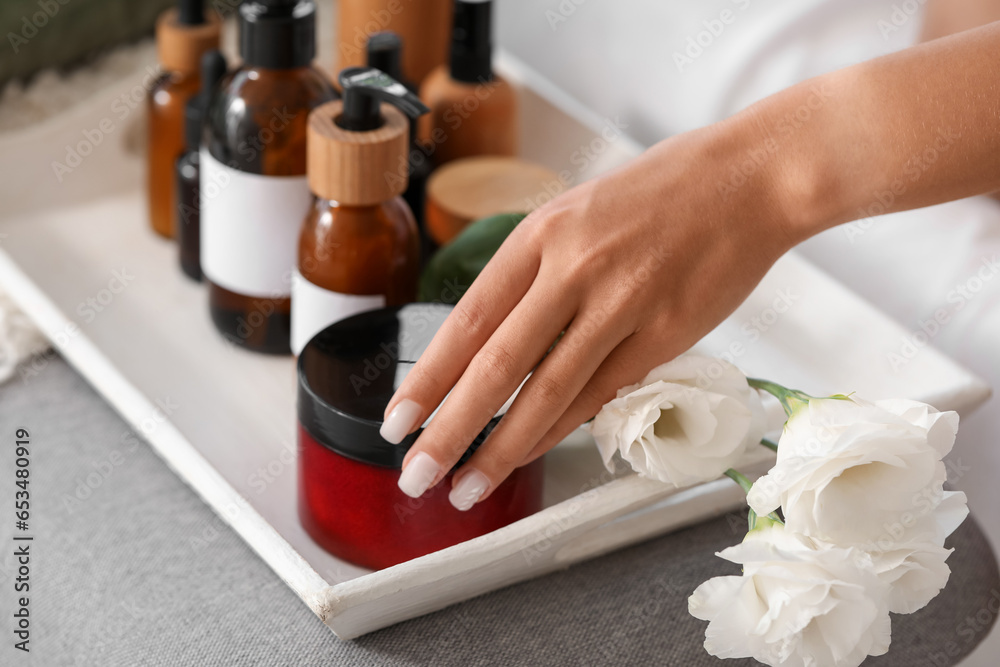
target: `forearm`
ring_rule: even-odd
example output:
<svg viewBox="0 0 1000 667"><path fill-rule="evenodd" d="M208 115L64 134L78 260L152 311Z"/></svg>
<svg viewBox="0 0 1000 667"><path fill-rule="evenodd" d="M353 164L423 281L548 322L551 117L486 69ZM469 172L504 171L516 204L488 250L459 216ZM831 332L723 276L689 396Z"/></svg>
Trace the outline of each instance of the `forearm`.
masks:
<svg viewBox="0 0 1000 667"><path fill-rule="evenodd" d="M1000 0L927 0L921 34L921 41L927 41L984 25L991 22L1000 20Z"/></svg>
<svg viewBox="0 0 1000 667"><path fill-rule="evenodd" d="M763 100L716 127L714 133L731 138L737 162L753 158L761 166L747 180L778 205L786 232L793 244L834 225L878 214L917 208L1000 189L1000 76L996 73L1000 51L1000 24L994 24L814 78Z"/></svg>

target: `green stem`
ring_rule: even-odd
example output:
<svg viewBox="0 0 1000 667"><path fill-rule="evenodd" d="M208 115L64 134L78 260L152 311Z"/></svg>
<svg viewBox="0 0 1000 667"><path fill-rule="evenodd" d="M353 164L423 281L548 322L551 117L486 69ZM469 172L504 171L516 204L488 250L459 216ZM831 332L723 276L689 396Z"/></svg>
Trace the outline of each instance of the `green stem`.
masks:
<svg viewBox="0 0 1000 667"><path fill-rule="evenodd" d="M776 383L761 379L755 378L748 378L748 385L754 388L765 391L778 399L783 409L787 416L791 416L794 410L802 405L807 404L812 397L799 390L789 389Z"/></svg>
<svg viewBox="0 0 1000 667"><path fill-rule="evenodd" d="M734 469L730 468L723 473L738 484L744 492L746 494L748 494L752 486L752 482L744 475Z"/></svg>
<svg viewBox="0 0 1000 667"><path fill-rule="evenodd" d="M775 452L779 451L778 450L778 444L771 441L765 438L761 440L761 445Z"/></svg>

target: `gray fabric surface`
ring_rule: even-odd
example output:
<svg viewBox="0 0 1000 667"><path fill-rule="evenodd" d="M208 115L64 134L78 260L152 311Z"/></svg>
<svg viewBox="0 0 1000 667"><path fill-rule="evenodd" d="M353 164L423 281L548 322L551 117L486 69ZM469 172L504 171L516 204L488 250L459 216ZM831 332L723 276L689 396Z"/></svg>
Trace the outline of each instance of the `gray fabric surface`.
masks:
<svg viewBox="0 0 1000 667"><path fill-rule="evenodd" d="M735 515L667 536L346 643L334 637L260 559L199 500L65 363L53 355L38 375L0 387L0 614L3 618L0 665L62 666L291 665L750 665L752 661L715 661L701 650L704 625L686 613L686 597L704 578L737 570L711 554L738 540L742 518ZM952 538L954 573L947 589L926 610L894 620L893 645L888 654L865 665L952 665L986 635L995 615L986 602L1000 591L996 561L977 526L969 519ZM28 657L12 648L12 593L13 432L18 428L28 428L32 436L32 640ZM93 471L107 470L112 471L84 502L66 502Z"/></svg>

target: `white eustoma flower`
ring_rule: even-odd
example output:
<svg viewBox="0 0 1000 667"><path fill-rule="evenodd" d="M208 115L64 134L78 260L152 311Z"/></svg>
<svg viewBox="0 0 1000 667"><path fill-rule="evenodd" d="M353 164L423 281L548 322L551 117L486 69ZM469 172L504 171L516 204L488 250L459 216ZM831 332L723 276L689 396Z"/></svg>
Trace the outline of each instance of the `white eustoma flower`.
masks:
<svg viewBox="0 0 1000 667"><path fill-rule="evenodd" d="M791 533L780 524L749 532L744 542L718 553L720 557L743 565L743 576L716 577L700 585L689 599L689 612L697 618L709 621L704 648L711 654L721 658L752 658L773 667L857 667L867 656L884 654L889 648L891 630L886 598L888 586L876 575L871 560L861 551L821 544Z"/></svg>
<svg viewBox="0 0 1000 667"><path fill-rule="evenodd" d="M890 611L909 613L927 604L947 582L950 571L944 563L950 551L943 548L944 539L966 518L965 494L949 494L942 490L947 475L942 459L952 449L959 420L955 412L939 412L926 404L904 400L869 402L855 398L812 399L792 414L780 439L776 466L754 484L747 501L757 514L766 514L781 506L788 530L843 547L855 547L870 553L883 580L892 584Z"/></svg>
<svg viewBox="0 0 1000 667"><path fill-rule="evenodd" d="M960 492L944 492L940 502L929 515L922 517L912 526L905 528L897 526L893 535L886 533L873 544L863 545L873 559L875 568L881 579L890 585L889 604L890 611L897 613L912 613L926 606L945 586L950 576L950 569L945 562L954 549L943 548L944 541L962 522L968 514L966 495Z"/></svg>
<svg viewBox="0 0 1000 667"><path fill-rule="evenodd" d="M619 390L616 398L606 404L594 419L590 428L606 465L611 471L611 461L616 450L639 474L681 487L715 479L740 462L748 446L759 444L764 431L765 418L757 392L750 388L743 373L733 365L722 360L693 354L685 354L652 370L640 383Z"/></svg>

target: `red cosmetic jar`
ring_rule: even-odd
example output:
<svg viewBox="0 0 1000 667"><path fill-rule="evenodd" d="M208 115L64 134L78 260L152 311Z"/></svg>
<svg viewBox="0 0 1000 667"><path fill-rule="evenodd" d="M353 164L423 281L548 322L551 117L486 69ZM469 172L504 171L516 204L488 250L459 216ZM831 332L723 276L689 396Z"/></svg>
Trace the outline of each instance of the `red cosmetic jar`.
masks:
<svg viewBox="0 0 1000 667"><path fill-rule="evenodd" d="M378 435L384 411L393 393L452 309L442 304L412 304L370 311L339 321L319 333L305 346L298 360L298 408L299 514L303 527L320 546L339 558L373 570L388 567L491 532L542 509L543 458L515 470L488 498L462 513L448 502L452 473L466 461L501 418L496 416L479 435L447 477L417 500L407 496L397 487L402 460L420 432L409 435L400 445L391 445Z"/></svg>

